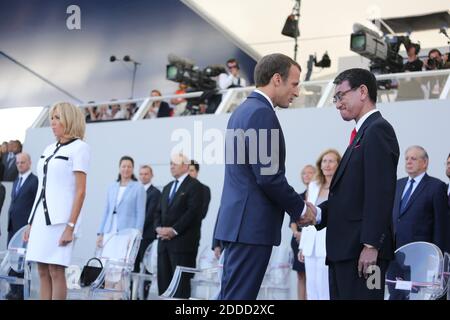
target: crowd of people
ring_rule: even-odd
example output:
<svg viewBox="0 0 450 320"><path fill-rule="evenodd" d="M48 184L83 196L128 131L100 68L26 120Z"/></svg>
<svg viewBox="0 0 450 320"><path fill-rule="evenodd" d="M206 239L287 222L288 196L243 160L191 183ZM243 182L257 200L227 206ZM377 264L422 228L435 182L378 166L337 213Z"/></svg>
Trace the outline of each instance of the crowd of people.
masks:
<svg viewBox="0 0 450 320"><path fill-rule="evenodd" d="M206 114L214 113L221 101L222 95L214 91L247 86L247 80L241 75L238 61L231 57L226 63L228 72L219 74L216 78L217 90L207 90L203 96L199 98L173 98L168 101L158 100L153 100L151 104L145 112L143 118L148 119L164 117L182 116L192 114ZM94 100L88 102L91 106L84 108L86 122L108 121L121 120L130 120L138 109L137 103L130 103L118 104L116 99L112 99L110 104L103 104L95 106ZM195 91L186 83L181 81L178 88L173 94L180 95ZM150 93L150 97L155 97L162 96L161 90L153 89Z"/></svg>
<svg viewBox="0 0 450 320"><path fill-rule="evenodd" d="M288 183L285 176L285 146L283 134L263 138L272 147L271 139L277 139L278 148L274 149L277 165L274 172L267 162L257 158L256 163L241 164L238 159L225 163L225 176L219 211L214 229L212 249L224 263L218 299L256 299L274 246L280 244L284 213L290 214L289 226L292 231L291 245L297 259L292 266L298 276L298 299L383 299L384 275L396 248L414 241L424 241L436 244L443 251L450 251L450 186L427 174L429 158L423 146L411 146L404 150L406 178L397 179L397 168L400 152L394 129L383 117L376 107L377 87L375 76L367 70L354 68L344 71L336 77L333 100L344 121L356 121L347 149L343 155L333 149L323 150L315 164L303 167L301 178L307 189L302 193L296 192ZM27 226L23 241L29 242L25 260L38 264L41 299L65 299L67 292L65 269L70 263L74 238L80 226L81 213L86 193L91 148L84 140L86 116L80 109L69 103L57 103L49 110L50 123L56 141L45 148L37 164L37 178L31 171L31 160L18 141L12 141L2 148L2 166L8 170L13 163L15 173L9 181L13 181L8 223L8 242L18 229ZM96 247L102 247L115 233L128 228L138 229L143 236L135 264L135 272L140 268L146 248L157 239L157 278L159 295L167 289L177 266L195 267L202 221L207 214L211 195L210 189L198 180L199 164L182 154L174 154L170 160L170 172L173 179L160 190L152 185L153 170L149 164L139 167L139 180L134 176L135 165L133 157L123 156L118 162L118 178L108 187L104 211L97 233ZM262 128L282 131L273 106L286 108L299 93L300 65L281 53L264 56L258 63L255 72L256 89L229 119L227 134L233 134L233 130ZM382 277L382 287L369 291L365 282L371 265L380 266ZM175 297L188 299L191 290L189 277L183 277ZM248 148L239 149L246 140L233 136L231 148L246 151L244 159L254 159ZM161 102L152 106L151 118L169 110ZM7 297L11 299L23 298L20 287L12 286ZM446 175L450 180L450 153L447 159ZM0 184L0 209L6 193ZM153 96L161 96L160 92L154 89ZM225 158L230 151L226 147Z"/></svg>

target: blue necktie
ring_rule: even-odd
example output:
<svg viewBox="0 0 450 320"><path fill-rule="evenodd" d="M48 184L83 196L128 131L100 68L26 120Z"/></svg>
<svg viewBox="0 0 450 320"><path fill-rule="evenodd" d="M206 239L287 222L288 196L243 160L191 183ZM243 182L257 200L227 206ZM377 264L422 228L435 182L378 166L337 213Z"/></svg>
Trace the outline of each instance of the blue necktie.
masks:
<svg viewBox="0 0 450 320"><path fill-rule="evenodd" d="M178 181L179 180L175 180L175 183L171 193L169 196L168 202L170 205L175 195L177 187Z"/></svg>
<svg viewBox="0 0 450 320"><path fill-rule="evenodd" d="M16 197L19 192L21 187L22 181L22 179L24 178L20 177L18 183L17 182L15 193L16 195Z"/></svg>
<svg viewBox="0 0 450 320"><path fill-rule="evenodd" d="M411 178L409 187L401 200L400 209L400 213L403 213L405 209L412 192L413 186L413 185L415 181L416 180L412 179Z"/></svg>

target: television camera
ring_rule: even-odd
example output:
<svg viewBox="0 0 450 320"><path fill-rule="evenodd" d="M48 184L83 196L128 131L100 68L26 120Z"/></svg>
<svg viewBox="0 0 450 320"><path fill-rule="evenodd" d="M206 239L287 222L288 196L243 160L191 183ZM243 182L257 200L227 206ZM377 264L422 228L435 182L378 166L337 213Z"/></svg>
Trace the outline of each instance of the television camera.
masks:
<svg viewBox="0 0 450 320"><path fill-rule="evenodd" d="M222 73L226 73L224 66L218 65L210 65L202 70L191 61L187 59L179 57L171 53L168 57L169 64L166 67L166 79L174 82L186 84L189 88L186 92L192 92L203 91L203 94L199 97L186 99L187 102L185 114L196 114L201 113L200 105L208 103L208 101L217 95L217 84L213 77L216 77Z"/></svg>

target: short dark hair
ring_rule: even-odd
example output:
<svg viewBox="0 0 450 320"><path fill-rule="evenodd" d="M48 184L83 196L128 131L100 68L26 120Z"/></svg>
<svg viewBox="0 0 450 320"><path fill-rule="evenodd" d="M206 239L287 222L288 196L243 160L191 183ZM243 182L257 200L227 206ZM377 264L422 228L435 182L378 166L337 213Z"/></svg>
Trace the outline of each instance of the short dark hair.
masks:
<svg viewBox="0 0 450 320"><path fill-rule="evenodd" d="M430 57L431 54L435 52L436 52L440 55L438 56L442 56L442 53L436 48L431 49L428 53L428 57Z"/></svg>
<svg viewBox="0 0 450 320"><path fill-rule="evenodd" d="M274 54L270 54L265 56L260 59L255 68L254 73L255 84L257 88L258 87L266 86L270 81L274 74L279 73L284 82L287 80L291 66L295 66L301 71L300 65L295 61L289 57L283 54L276 53Z"/></svg>
<svg viewBox="0 0 450 320"><path fill-rule="evenodd" d="M231 58L227 60L226 63L228 67L228 64L233 63L235 63L237 67L237 69L240 69L238 61L234 58Z"/></svg>
<svg viewBox="0 0 450 320"><path fill-rule="evenodd" d="M447 158L447 159L450 158L450 152Z"/></svg>
<svg viewBox="0 0 450 320"><path fill-rule="evenodd" d="M134 161L132 157L126 155L121 157L119 163L119 168L123 161L127 161L127 160L131 162L133 167L134 167ZM131 179L134 181L138 181L133 172ZM121 178L120 172L117 179L118 182L119 180L120 182Z"/></svg>
<svg viewBox="0 0 450 320"><path fill-rule="evenodd" d="M368 90L370 100L375 104L377 100L377 84L376 79L373 73L368 70L360 68L352 68L342 72L335 78L333 82L335 85L339 85L345 81L347 81L352 89L358 88L362 85L366 86Z"/></svg>
<svg viewBox="0 0 450 320"><path fill-rule="evenodd" d="M194 167L197 172L199 172L200 168L199 163L197 161L193 160L191 160L189 165L191 166L195 166Z"/></svg>

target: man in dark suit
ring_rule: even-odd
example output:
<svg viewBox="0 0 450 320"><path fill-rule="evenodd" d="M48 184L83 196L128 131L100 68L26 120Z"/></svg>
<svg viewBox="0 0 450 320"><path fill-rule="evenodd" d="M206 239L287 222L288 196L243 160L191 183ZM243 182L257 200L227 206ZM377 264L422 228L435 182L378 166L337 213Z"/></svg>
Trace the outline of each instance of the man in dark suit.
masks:
<svg viewBox="0 0 450 320"><path fill-rule="evenodd" d="M5 187L0 183L0 212L1 214L2 207L5 199L6 193Z"/></svg>
<svg viewBox="0 0 450 320"><path fill-rule="evenodd" d="M206 216L208 211L209 204L211 200L211 192L209 187L201 183L202 188L203 190L202 194L203 198L202 205L202 218L203 220ZM191 160L191 162L189 166L189 175L193 178L198 180L198 176L200 168L199 163L194 160Z"/></svg>
<svg viewBox="0 0 450 320"><path fill-rule="evenodd" d="M139 171L139 181L143 184L146 191L146 203L145 220L143 230L142 238L137 256L136 258L134 271L139 273L140 269L140 265L143 260L145 252L149 245L156 239L155 226L155 217L158 207L160 201L161 193L157 188L153 186L151 182L153 177L153 172L152 168L148 165L142 165ZM147 296L148 290L151 283L146 281L144 284L144 296Z"/></svg>
<svg viewBox="0 0 450 320"><path fill-rule="evenodd" d="M398 180L396 189L393 213L393 219L396 248L415 241L423 241L433 243L439 247L444 252L448 250L447 245L447 235L449 231L448 218L448 206L447 187L444 182L436 178L430 176L426 173L429 161L428 155L425 149L420 146L410 146L405 153L405 167L408 177L403 178Z"/></svg>
<svg viewBox="0 0 450 320"><path fill-rule="evenodd" d="M28 218L31 211L36 196L38 185L38 179L31 171L31 157L26 153L19 153L16 157L16 164L19 175L13 184L11 195L11 202L8 214L8 243L9 243L14 234L22 227L28 224ZM23 299L23 286L17 285L10 285L10 291L5 297L10 300ZM9 275L19 277L23 277L23 273L16 273L14 270L10 270Z"/></svg>
<svg viewBox="0 0 450 320"><path fill-rule="evenodd" d="M22 145L20 141L18 140L11 140L8 144L8 153L3 156L2 158L4 166L3 181L14 181L17 177L18 173L16 165L16 155L22 151Z"/></svg>
<svg viewBox="0 0 450 320"><path fill-rule="evenodd" d="M375 106L377 98L377 83L374 75L367 70L355 68L340 73L334 81L335 87L334 103L345 121L355 120L356 126L352 133L349 145L331 182L328 200L319 206L317 218L319 230L327 226L326 249L327 253L326 262L329 266L330 299L357 299L375 299L382 300L384 296L385 275L389 260L393 259L392 211L395 192L396 172L399 155L398 142L393 128L382 116ZM372 287L373 283L366 280L373 271L378 279L380 286ZM376 264L379 268L371 267Z"/></svg>
<svg viewBox="0 0 450 320"><path fill-rule="evenodd" d="M262 58L255 67L256 90L232 113L227 126L225 156L225 173L223 191L213 239L221 241L224 247L223 256L223 272L219 299L228 300L256 300L271 255L272 247L280 244L282 223L286 211L298 222L302 214L307 211L304 202L299 195L288 183L285 174L285 142L281 127L274 109L277 106L285 108L299 95L300 66L290 58L281 54L271 54Z"/></svg>
<svg viewBox="0 0 450 320"><path fill-rule="evenodd" d="M188 175L189 165L190 161L184 156L180 154L173 156L170 165L171 173L175 180L166 185L163 190L159 209L156 216L156 232L159 239L158 246L158 258L157 262L158 274L158 289L160 295L165 292L169 285L177 266L195 267L198 248L200 237L200 228L202 217L202 187L198 180L192 178ZM190 276L183 276L181 282L175 295L178 298L190 298Z"/></svg>

